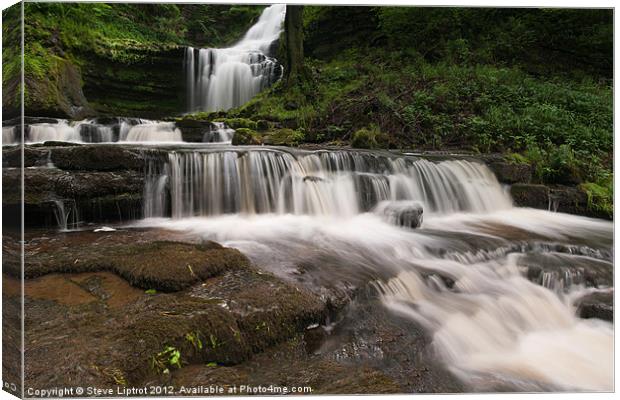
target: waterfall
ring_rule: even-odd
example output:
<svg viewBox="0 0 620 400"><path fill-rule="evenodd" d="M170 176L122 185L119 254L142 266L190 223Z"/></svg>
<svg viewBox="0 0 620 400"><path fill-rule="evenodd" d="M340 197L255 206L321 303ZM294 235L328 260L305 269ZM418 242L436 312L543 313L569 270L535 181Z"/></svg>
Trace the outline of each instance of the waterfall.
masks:
<svg viewBox="0 0 620 400"><path fill-rule="evenodd" d="M15 126L3 126L2 131L2 145L9 145L19 143L19 139L15 136L17 136L17 127Z"/></svg>
<svg viewBox="0 0 620 400"><path fill-rule="evenodd" d="M187 91L187 106L189 112L198 111L212 111L227 110L244 104L262 90L275 82L281 77L282 69L275 58L269 56L271 46L279 37L284 16L286 6L277 4L265 8L258 21L248 31L241 41L232 47L218 49L214 48L198 49L187 46L184 59Z"/></svg>
<svg viewBox="0 0 620 400"><path fill-rule="evenodd" d="M423 159L395 158L367 153L342 151L329 152L325 151L292 153L273 149L257 149L249 151L224 150L216 151L170 152L164 166L149 166L145 194L145 216L164 216L165 205L169 197L171 214L175 218L198 215L215 215L235 213L256 214L267 213L351 216L373 209L380 201L418 200L423 206L425 213L449 213L461 211L483 212L511 207L511 200L486 166L478 163L461 160L452 160L435 163Z"/></svg>
<svg viewBox="0 0 620 400"><path fill-rule="evenodd" d="M213 127L203 134L203 143L231 143L235 130L229 127L223 122L212 122Z"/></svg>

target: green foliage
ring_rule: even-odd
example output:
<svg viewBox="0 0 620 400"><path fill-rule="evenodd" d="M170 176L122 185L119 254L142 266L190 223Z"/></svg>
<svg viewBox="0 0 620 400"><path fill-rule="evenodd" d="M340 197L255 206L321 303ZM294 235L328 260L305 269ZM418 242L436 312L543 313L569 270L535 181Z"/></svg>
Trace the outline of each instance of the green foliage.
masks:
<svg viewBox="0 0 620 400"><path fill-rule="evenodd" d="M613 176L609 174L609 177L601 182L597 183L589 182L581 184L579 188L586 193L588 198L588 207L592 210L603 213L609 216L613 216Z"/></svg>
<svg viewBox="0 0 620 400"><path fill-rule="evenodd" d="M163 351L158 353L151 358L151 367L159 373L167 374L170 372L170 368L173 367L181 368L181 355L180 351L176 348L172 346L166 346Z"/></svg>
<svg viewBox="0 0 620 400"><path fill-rule="evenodd" d="M430 61L446 61L464 64L489 64L520 67L531 72L549 74L561 73L576 76L591 74L612 78L613 16L612 10L558 9L478 8L459 8L453 7L431 8L409 7L376 7L379 20L378 29L383 33L389 46L400 48L403 43L413 43L416 52Z"/></svg>
<svg viewBox="0 0 620 400"><path fill-rule="evenodd" d="M157 290L155 289L149 289L145 291L145 294L152 295L157 294Z"/></svg>

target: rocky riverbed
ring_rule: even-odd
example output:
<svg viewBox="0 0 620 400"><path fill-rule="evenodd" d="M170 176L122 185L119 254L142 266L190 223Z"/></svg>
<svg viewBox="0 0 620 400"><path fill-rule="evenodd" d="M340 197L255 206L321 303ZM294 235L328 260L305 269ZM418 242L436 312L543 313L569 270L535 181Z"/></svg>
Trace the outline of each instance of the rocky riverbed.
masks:
<svg viewBox="0 0 620 400"><path fill-rule="evenodd" d="M444 392L461 391L463 386L435 362L427 350L428 339L418 327L376 311L376 299L361 297L337 308L329 299L256 268L238 251L210 242L199 242L177 232L155 229L128 229L111 232L82 232L60 233L45 231L30 232L27 236L25 273L26 341L26 386L40 389L76 385L106 388L170 384L176 387L186 386L252 384L256 385L309 386L316 393L396 393L405 391ZM3 246L4 261L5 340L5 350L11 347L10 339L19 335L10 317L20 297L18 241L5 235ZM418 349L414 360L399 351L403 345ZM171 361L170 348L180 353L178 363Z"/></svg>
<svg viewBox="0 0 620 400"><path fill-rule="evenodd" d="M310 387L313 393L447 393L469 391L559 390L568 387L563 382L516 379L483 375L471 380L449 362L435 330L405 311L427 296L441 296L432 305L462 315L486 308L476 302L486 296L506 296L500 301L521 303L524 291L545 305L531 310L537 323L545 319L535 313L552 307L571 326L591 321L605 332L613 318L612 242L609 222L531 209L510 208L509 189L515 204L587 215L585 206L568 195L553 203L551 195L578 190L533 185L525 168L496 158L431 154L413 155L385 152L247 147L92 144L81 145L50 142L24 147L25 220L24 273L26 387L89 386L114 390L153 385L191 388L208 385L228 387L232 385ZM326 173L331 162L339 168L351 161L359 180L347 195L362 204L347 216L278 212L249 214L243 207L292 178L273 174L283 159L291 172L308 160L321 159L327 167L299 179L298 188L315 188L326 196L335 177ZM21 274L19 237L14 228L20 216L20 149L3 147L3 210L6 216L3 243L4 350L9 359L19 360ZM425 204L399 200L375 205L387 178L376 172L406 163L421 170L430 188L453 197L427 195ZM236 193L247 198L236 213L207 214L207 204L222 191L202 191L204 176L227 177L240 174L263 179L264 186L241 186L226 201L236 202ZM146 183L165 182L159 214L144 221L146 204L154 201ZM444 179L467 182L472 186L432 186ZM411 270L424 289L408 288ZM491 210L468 214L459 208L482 206ZM256 177L242 160L266 173ZM221 170L217 160L228 160L227 170ZM192 171L206 164L205 175ZM225 158L208 157L225 152ZM18 363L4 369L17 370ZM255 206L273 206L256 201Z"/></svg>

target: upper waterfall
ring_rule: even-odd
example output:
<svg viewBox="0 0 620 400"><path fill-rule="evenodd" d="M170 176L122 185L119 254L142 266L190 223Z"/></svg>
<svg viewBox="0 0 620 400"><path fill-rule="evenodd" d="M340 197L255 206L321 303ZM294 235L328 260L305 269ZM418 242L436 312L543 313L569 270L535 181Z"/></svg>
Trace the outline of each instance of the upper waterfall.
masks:
<svg viewBox="0 0 620 400"><path fill-rule="evenodd" d="M275 58L270 57L270 47L279 38L285 13L286 5L277 4L265 8L259 19L238 43L231 47L218 49L214 48L198 49L187 47L184 60L187 90L187 105L188 111L212 111L225 110L242 105L248 101L260 91L277 81L282 73L282 68Z"/></svg>

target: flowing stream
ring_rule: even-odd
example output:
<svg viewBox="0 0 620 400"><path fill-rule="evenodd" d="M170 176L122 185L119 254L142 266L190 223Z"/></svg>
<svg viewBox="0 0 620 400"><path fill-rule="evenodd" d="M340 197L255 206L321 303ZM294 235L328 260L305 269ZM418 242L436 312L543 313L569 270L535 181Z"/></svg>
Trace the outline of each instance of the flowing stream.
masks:
<svg viewBox="0 0 620 400"><path fill-rule="evenodd" d="M564 390L613 391L613 324L599 319L577 318L577 300L588 294L613 291L613 226L611 222L552 212L514 207L508 191L485 165L474 160L456 159L432 160L409 155L375 151L318 150L310 151L274 147L230 146L234 130L217 121L202 132L202 146L182 145L183 133L173 122L123 118L103 123L96 120L31 124L25 130L27 143L56 140L95 143L104 142L166 144L161 148L138 146L147 156L142 219L137 226L162 226L239 249L259 267L326 296L342 296L355 300L357 288L369 289L391 316L415 322L431 337L434 355L472 390ZM186 49L185 59L188 111L226 110L243 104L281 77L282 69L270 51L280 34L286 6L274 5L266 8L256 23L235 46L221 49ZM57 219L65 231L77 220L78 209L59 201ZM3 127L3 145L17 142L15 127Z"/></svg>
<svg viewBox="0 0 620 400"><path fill-rule="evenodd" d="M155 158L149 162L145 192L145 225L165 226L238 248L261 267L294 281L300 264L310 268L304 279L310 286L346 292L350 287L372 286L386 309L400 317L413 320L430 332L437 357L455 374L475 390L608 390L613 388L613 323L595 319L586 320L576 317L575 300L588 293L609 291L611 283L589 286L579 277L591 270L612 274L612 224L605 221L544 211L512 207L510 197L487 167L474 161L458 160L431 161L410 156L396 156L388 153L339 151L305 151L271 148L245 148L241 150L232 147L215 150L169 151L167 159ZM401 224L402 219L386 218L384 209L394 203L396 212L422 208L424 217L418 230ZM538 279L530 277L533 266L544 270Z"/></svg>

